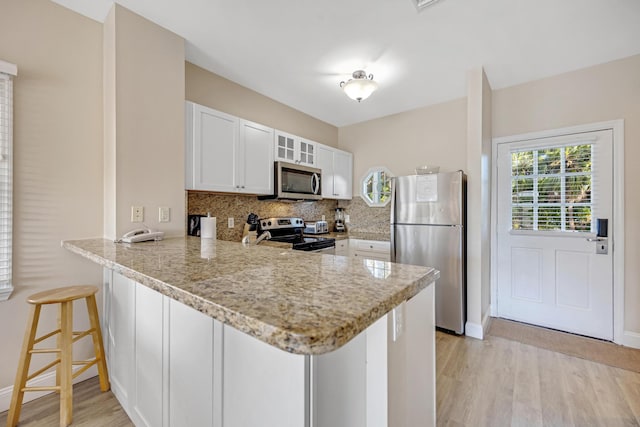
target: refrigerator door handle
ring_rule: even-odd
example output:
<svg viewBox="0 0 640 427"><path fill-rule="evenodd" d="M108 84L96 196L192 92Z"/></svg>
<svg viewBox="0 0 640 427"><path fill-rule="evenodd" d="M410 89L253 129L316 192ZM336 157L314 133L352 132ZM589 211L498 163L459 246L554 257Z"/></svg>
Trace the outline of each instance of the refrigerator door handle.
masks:
<svg viewBox="0 0 640 427"><path fill-rule="evenodd" d="M395 177L391 177L391 198L390 205L391 203L390 216L390 223L391 225L395 224L395 214L396 192L396 184L397 182ZM392 242L392 247L393 245L393 240Z"/></svg>

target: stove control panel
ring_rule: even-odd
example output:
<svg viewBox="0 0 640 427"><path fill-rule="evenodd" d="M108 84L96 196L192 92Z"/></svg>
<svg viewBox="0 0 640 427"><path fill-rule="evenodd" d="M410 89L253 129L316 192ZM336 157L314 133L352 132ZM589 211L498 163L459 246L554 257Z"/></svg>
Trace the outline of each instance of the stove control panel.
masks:
<svg viewBox="0 0 640 427"><path fill-rule="evenodd" d="M290 229L295 228L303 227L305 226L303 218L287 217L283 218L264 218L259 220L260 225L262 230Z"/></svg>

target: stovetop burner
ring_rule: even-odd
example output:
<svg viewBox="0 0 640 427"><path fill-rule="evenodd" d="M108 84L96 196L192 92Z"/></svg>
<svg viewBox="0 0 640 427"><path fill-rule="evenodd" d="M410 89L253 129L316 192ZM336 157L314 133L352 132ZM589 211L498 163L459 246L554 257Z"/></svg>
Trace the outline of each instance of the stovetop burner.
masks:
<svg viewBox="0 0 640 427"><path fill-rule="evenodd" d="M311 237L303 235L304 227L304 221L300 218L265 218L258 221L258 236L267 231L269 231L272 237L268 240L280 242L291 243L294 250L313 251L333 247L335 246L335 239L323 237Z"/></svg>

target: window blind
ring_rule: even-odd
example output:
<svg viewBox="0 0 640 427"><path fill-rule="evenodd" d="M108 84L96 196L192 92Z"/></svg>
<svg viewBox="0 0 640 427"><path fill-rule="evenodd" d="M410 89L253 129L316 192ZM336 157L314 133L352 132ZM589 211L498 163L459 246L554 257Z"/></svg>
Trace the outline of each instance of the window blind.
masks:
<svg viewBox="0 0 640 427"><path fill-rule="evenodd" d="M7 299L12 289L12 173L13 155L12 144L13 110L12 76L1 71L5 70L0 69L0 300Z"/></svg>
<svg viewBox="0 0 640 427"><path fill-rule="evenodd" d="M512 199L511 204L512 230L575 232L591 232L594 228L594 210L598 190L597 167L596 162L598 146L589 140L569 144L511 151L511 177Z"/></svg>

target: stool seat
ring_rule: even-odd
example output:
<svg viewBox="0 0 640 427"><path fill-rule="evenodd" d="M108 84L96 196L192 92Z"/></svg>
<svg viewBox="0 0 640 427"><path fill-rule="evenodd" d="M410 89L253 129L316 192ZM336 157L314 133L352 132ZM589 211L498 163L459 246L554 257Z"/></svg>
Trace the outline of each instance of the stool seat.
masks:
<svg viewBox="0 0 640 427"><path fill-rule="evenodd" d="M30 295L27 299L27 302L31 304L52 304L66 302L88 297L97 293L99 289L97 286L89 285L81 285L75 286L63 287L49 290Z"/></svg>
<svg viewBox="0 0 640 427"><path fill-rule="evenodd" d="M91 285L78 285L47 290L29 296L26 301L31 305L12 395L7 421L7 427L16 427L19 421L24 392L54 391L60 394L60 427L68 426L72 421L72 412L73 390L72 380L93 366L97 366L101 390L107 392L110 388L95 295L98 291L98 287ZM37 338L38 323L42 307L51 304L59 304L57 329ZM73 301L85 298L90 325L89 329L82 331L73 331ZM73 360L73 343L87 336L91 336L95 358L87 360ZM54 386L34 386L27 383L55 366L56 381ZM34 372L30 373L30 366L32 355L47 354L54 354L54 360ZM56 337L56 345L52 348L36 348L34 346L52 337ZM73 365L81 366L74 372Z"/></svg>

